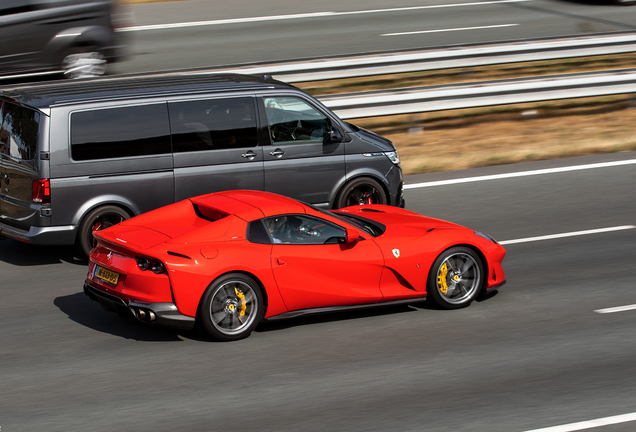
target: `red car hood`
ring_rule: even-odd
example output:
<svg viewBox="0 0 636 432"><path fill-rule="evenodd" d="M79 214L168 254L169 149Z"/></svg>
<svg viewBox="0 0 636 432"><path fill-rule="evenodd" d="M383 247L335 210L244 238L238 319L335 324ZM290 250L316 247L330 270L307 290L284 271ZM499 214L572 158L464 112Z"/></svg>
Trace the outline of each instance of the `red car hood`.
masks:
<svg viewBox="0 0 636 432"><path fill-rule="evenodd" d="M386 226L388 233L400 235L420 235L434 228L457 228L466 229L466 227L443 220L425 216L418 215L400 208L384 205L366 205L358 206L348 207L339 211L355 215L378 222Z"/></svg>

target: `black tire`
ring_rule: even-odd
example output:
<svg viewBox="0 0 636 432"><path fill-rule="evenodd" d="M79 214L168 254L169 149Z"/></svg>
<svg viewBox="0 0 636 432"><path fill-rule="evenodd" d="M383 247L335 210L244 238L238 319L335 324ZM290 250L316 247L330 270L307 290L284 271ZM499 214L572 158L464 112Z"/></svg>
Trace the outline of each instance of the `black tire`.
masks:
<svg viewBox="0 0 636 432"><path fill-rule="evenodd" d="M618 5L627 6L629 6L636 5L636 0L614 0L614 3Z"/></svg>
<svg viewBox="0 0 636 432"><path fill-rule="evenodd" d="M233 341L248 337L264 316L264 308L263 297L259 286L252 277L239 273L230 273L216 279L207 289L202 298L199 311L199 318L204 329L213 337L221 341Z"/></svg>
<svg viewBox="0 0 636 432"><path fill-rule="evenodd" d="M85 216L82 221L79 228L77 240L77 245L80 252L88 257L94 246L94 242L93 231L101 230L107 228L130 218L130 216L126 211L119 207L111 205L107 205L94 209Z"/></svg>
<svg viewBox="0 0 636 432"><path fill-rule="evenodd" d="M456 309L468 306L479 295L484 279L484 267L480 258L473 250L463 247L453 247L443 252L435 261L429 273L427 284L427 296L443 309Z"/></svg>
<svg viewBox="0 0 636 432"><path fill-rule="evenodd" d="M338 209L354 205L371 204L387 204L388 202L386 194L380 183L373 179L364 177L354 179L346 184L341 191L336 202L335 208Z"/></svg>

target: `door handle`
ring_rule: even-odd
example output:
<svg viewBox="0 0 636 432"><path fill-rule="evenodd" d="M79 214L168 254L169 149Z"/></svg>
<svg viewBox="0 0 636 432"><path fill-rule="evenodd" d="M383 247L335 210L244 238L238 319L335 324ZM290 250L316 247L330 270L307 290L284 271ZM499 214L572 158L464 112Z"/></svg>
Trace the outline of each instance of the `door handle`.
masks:
<svg viewBox="0 0 636 432"><path fill-rule="evenodd" d="M275 157L280 158L286 153L278 147L276 150L269 152L270 155Z"/></svg>
<svg viewBox="0 0 636 432"><path fill-rule="evenodd" d="M241 154L242 157L245 158L250 159L248 160L253 160L257 155L256 153L250 150L246 153Z"/></svg>
<svg viewBox="0 0 636 432"><path fill-rule="evenodd" d="M286 263L285 261L280 258L277 258L277 263L280 265L285 265Z"/></svg>

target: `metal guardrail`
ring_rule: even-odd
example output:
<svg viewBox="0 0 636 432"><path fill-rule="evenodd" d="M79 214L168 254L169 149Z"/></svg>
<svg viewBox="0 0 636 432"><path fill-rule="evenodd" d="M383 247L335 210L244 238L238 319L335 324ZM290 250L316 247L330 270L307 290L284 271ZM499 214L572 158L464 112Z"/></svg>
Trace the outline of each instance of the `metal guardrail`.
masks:
<svg viewBox="0 0 636 432"><path fill-rule="evenodd" d="M574 98L620 94L636 93L636 69L550 76L531 78L490 81L475 83L399 89L387 91L377 91L319 97L321 101L343 119L359 118L478 107Z"/></svg>
<svg viewBox="0 0 636 432"><path fill-rule="evenodd" d="M275 78L289 83L410 72L520 62L636 52L636 33L629 32L582 37L534 40L462 47L445 47L436 49L405 52L394 52L321 59L311 59L303 61L225 67L196 73L207 73L228 72L257 75L270 74Z"/></svg>

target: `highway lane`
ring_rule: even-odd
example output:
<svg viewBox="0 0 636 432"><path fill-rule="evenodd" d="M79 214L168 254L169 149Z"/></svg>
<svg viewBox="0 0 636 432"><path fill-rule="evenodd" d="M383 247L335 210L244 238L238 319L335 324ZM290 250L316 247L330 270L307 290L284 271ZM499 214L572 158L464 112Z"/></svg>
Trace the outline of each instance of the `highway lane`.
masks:
<svg viewBox="0 0 636 432"><path fill-rule="evenodd" d="M601 1L529 0L513 0L472 2L453 0L403 0L389 4L378 0L362 2L358 0L317 2L268 0L263 2L218 2L207 0L191 0L143 4L132 6L136 22L127 27L127 35L131 37L133 58L112 68L116 72L139 72L297 59L382 51L470 44L573 35L589 35L607 32L635 30L636 8L617 7Z"/></svg>
<svg viewBox="0 0 636 432"><path fill-rule="evenodd" d="M0 399L2 431L33 430L69 431L144 430L217 430L228 429L286 431L306 430L365 431L522 431L636 412L634 311L598 315L594 310L636 303L633 272L636 253L636 229L624 231L510 245L504 262L508 284L494 295L459 311L441 311L423 304L363 312L337 314L262 324L248 339L234 343L215 343L193 332L181 332L145 326L103 311L80 292L87 267L75 260L70 248L36 248L10 241L0 242L0 273L3 301L0 305L0 375L4 390ZM487 232L502 240L636 223L636 168L630 166L407 190L407 208L456 221ZM407 177L410 183L636 158L636 152ZM634 422L594 429L605 432L634 430Z"/></svg>

